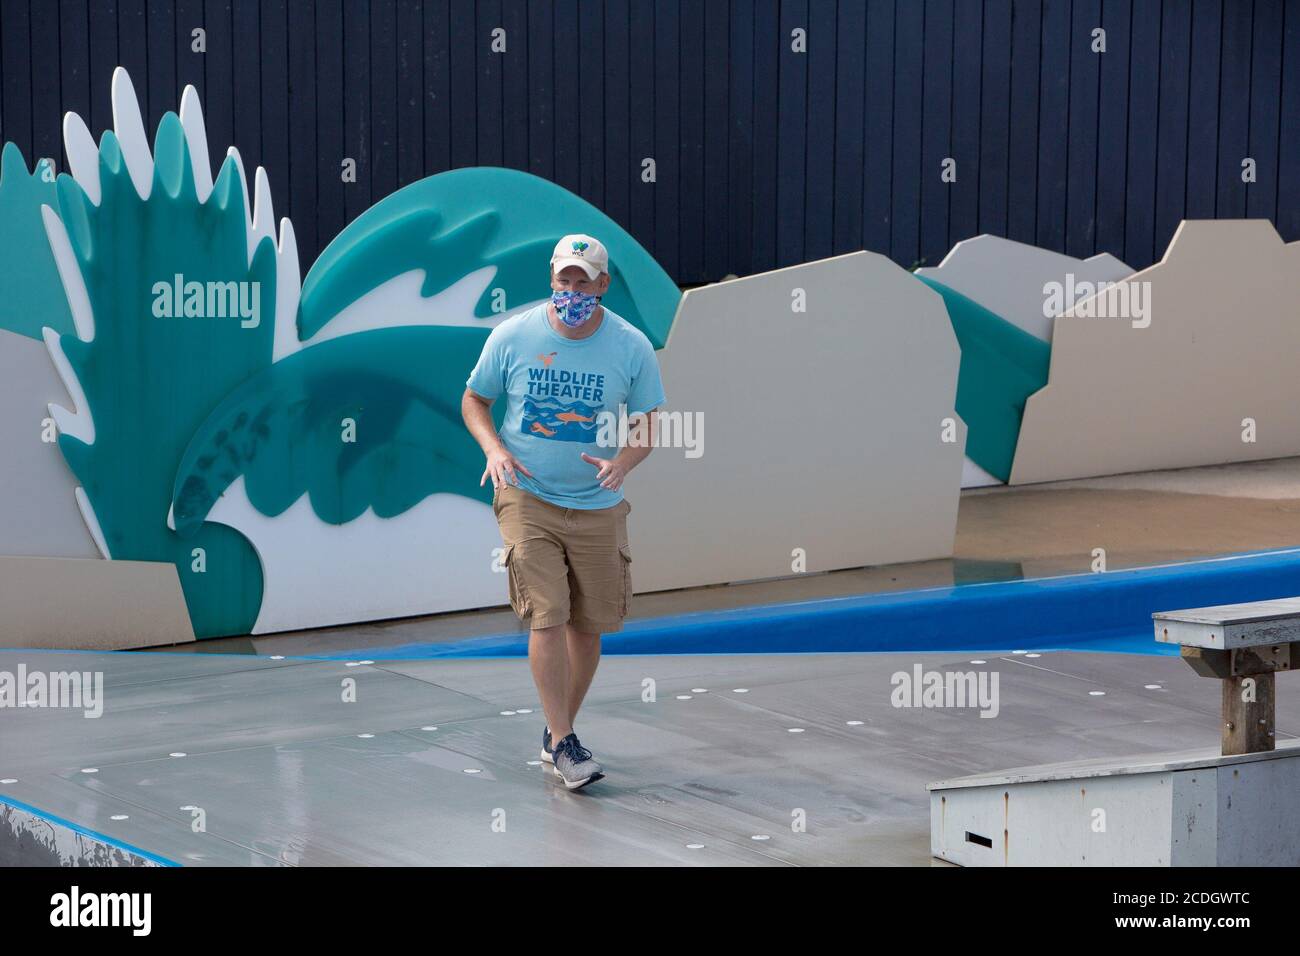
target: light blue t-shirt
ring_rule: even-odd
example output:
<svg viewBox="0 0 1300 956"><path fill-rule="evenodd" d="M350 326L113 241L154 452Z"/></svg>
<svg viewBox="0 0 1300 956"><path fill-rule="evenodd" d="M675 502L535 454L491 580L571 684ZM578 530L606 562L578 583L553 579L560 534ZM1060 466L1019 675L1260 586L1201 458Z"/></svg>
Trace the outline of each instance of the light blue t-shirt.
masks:
<svg viewBox="0 0 1300 956"><path fill-rule="evenodd" d="M597 481L598 467L580 458L583 452L604 460L617 456L620 404L627 417L659 407L666 400L653 346L644 333L606 307L597 331L580 339L565 338L551 324L545 302L507 319L492 330L465 385L483 398L495 400L505 392L507 405L500 437L505 448L532 473L533 478L516 471L519 487L561 507L584 509L610 508L623 500L623 492L602 488ZM611 441L602 447L598 437Z"/></svg>

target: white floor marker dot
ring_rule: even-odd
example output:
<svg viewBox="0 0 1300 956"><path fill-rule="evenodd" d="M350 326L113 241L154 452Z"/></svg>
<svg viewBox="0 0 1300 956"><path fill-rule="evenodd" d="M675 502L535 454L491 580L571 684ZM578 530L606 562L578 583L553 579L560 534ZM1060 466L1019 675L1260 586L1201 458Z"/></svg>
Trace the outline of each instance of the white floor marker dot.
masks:
<svg viewBox="0 0 1300 956"><path fill-rule="evenodd" d="M707 688L692 688L692 693L700 694L709 692Z"/></svg>
<svg viewBox="0 0 1300 956"><path fill-rule="evenodd" d="M517 712L519 714L530 714L534 711L531 709L518 709Z"/></svg>
<svg viewBox="0 0 1300 956"><path fill-rule="evenodd" d="M371 733L363 733L357 735L358 738L363 739L372 739L375 735Z"/></svg>
<svg viewBox="0 0 1300 956"><path fill-rule="evenodd" d="M1039 658L1042 656L1041 653L1029 653L1025 655L1028 658Z"/></svg>
<svg viewBox="0 0 1300 956"><path fill-rule="evenodd" d="M13 784L18 782L17 778L5 778L0 780L0 784Z"/></svg>
<svg viewBox="0 0 1300 956"><path fill-rule="evenodd" d="M284 655L273 655L269 658L272 660L283 660L285 659Z"/></svg>
<svg viewBox="0 0 1300 956"><path fill-rule="evenodd" d="M860 720L850 720L845 722L849 726L860 726L864 724L864 722Z"/></svg>
<svg viewBox="0 0 1300 956"><path fill-rule="evenodd" d="M376 662L372 660L364 660L358 663L365 665L372 665Z"/></svg>
<svg viewBox="0 0 1300 956"><path fill-rule="evenodd" d="M436 726L424 726L420 728L423 731L435 731L439 728Z"/></svg>
<svg viewBox="0 0 1300 956"><path fill-rule="evenodd" d="M124 814L115 814L110 817L110 819L116 821L120 821L129 819L129 816Z"/></svg>
<svg viewBox="0 0 1300 956"><path fill-rule="evenodd" d="M1029 652L1025 650L1012 650L1013 655L1023 655Z"/></svg>
<svg viewBox="0 0 1300 956"><path fill-rule="evenodd" d="M788 728L788 733L804 733L804 728Z"/></svg>
<svg viewBox="0 0 1300 956"><path fill-rule="evenodd" d="M501 716L512 716L516 715L517 711L508 710L499 712Z"/></svg>
<svg viewBox="0 0 1300 956"><path fill-rule="evenodd" d="M681 700L688 700L692 699L692 695L676 695L676 699Z"/></svg>
<svg viewBox="0 0 1300 956"><path fill-rule="evenodd" d="M540 766L542 762L541 760L531 760L526 763L530 766Z"/></svg>
<svg viewBox="0 0 1300 956"><path fill-rule="evenodd" d="M693 843L689 844L685 844L686 848L694 850L704 848L704 844Z"/></svg>
<svg viewBox="0 0 1300 956"><path fill-rule="evenodd" d="M770 839L770 835L759 834L757 835L752 835L750 839L757 841L765 841Z"/></svg>
<svg viewBox="0 0 1300 956"><path fill-rule="evenodd" d="M345 663L345 667L355 667L360 666L360 662L351 661Z"/></svg>
<svg viewBox="0 0 1300 956"><path fill-rule="evenodd" d="M80 772L87 774L93 774L99 772L98 768L84 768Z"/></svg>
<svg viewBox="0 0 1300 956"><path fill-rule="evenodd" d="M173 752L169 754L169 757L176 758L182 758L187 756L187 753L183 752Z"/></svg>
<svg viewBox="0 0 1300 956"><path fill-rule="evenodd" d="M984 660L973 660L969 662L974 665L982 665L988 662Z"/></svg>
<svg viewBox="0 0 1300 956"><path fill-rule="evenodd" d="M477 768L467 768L463 771L468 774L477 774L481 772L481 770Z"/></svg>
<svg viewBox="0 0 1300 956"><path fill-rule="evenodd" d="M1094 690L1089 692L1089 696L1104 696L1106 692L1102 691L1098 691Z"/></svg>
<svg viewBox="0 0 1300 956"><path fill-rule="evenodd" d="M1161 685L1157 684L1148 684L1144 685L1144 689L1153 690L1162 689Z"/></svg>
<svg viewBox="0 0 1300 956"><path fill-rule="evenodd" d="M733 688L733 693L741 694L750 692L747 688Z"/></svg>

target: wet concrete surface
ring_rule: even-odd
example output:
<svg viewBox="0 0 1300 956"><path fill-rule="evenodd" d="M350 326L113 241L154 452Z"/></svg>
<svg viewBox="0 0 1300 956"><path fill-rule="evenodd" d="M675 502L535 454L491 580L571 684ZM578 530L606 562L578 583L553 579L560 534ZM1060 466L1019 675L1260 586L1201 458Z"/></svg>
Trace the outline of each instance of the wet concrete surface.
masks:
<svg viewBox="0 0 1300 956"><path fill-rule="evenodd" d="M607 779L570 794L537 759L543 720L526 662L518 659L354 663L216 655L3 651L0 670L101 670L105 681L104 716L87 719L77 710L23 709L0 714L0 793L148 851L188 865L544 865L930 865L927 782L1043 762L1204 747L1218 740L1219 687L1174 658L1088 653L719 655L610 657L603 660L577 725L581 740L607 768ZM918 665L925 670L997 673L997 716L982 718L977 708L894 707L894 676ZM1278 737L1300 736L1300 689L1279 678ZM345 702L349 679L355 682L355 702Z"/></svg>

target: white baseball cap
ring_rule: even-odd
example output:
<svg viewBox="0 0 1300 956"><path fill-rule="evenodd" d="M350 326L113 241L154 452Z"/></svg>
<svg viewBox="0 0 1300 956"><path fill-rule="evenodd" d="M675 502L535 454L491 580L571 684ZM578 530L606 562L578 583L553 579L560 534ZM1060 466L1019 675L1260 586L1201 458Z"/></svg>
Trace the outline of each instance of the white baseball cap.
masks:
<svg viewBox="0 0 1300 956"><path fill-rule="evenodd" d="M583 234L569 234L560 239L554 249L551 261L551 269L554 274L569 266L579 266L592 281L603 272L608 272L608 253L604 245L593 237Z"/></svg>

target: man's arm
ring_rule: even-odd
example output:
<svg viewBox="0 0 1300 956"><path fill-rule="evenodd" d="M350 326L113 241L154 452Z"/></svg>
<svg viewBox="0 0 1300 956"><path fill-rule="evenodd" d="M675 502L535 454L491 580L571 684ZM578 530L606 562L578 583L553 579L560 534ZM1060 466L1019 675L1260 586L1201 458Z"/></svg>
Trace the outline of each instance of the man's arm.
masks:
<svg viewBox="0 0 1300 956"><path fill-rule="evenodd" d="M484 398L467 387L462 400L462 415L468 429L483 450L487 460L485 471L480 480L481 487L490 474L495 487L508 481L518 486L515 469L532 478L531 472L511 455L501 442L493 422L491 408L493 400Z"/></svg>
<svg viewBox="0 0 1300 956"><path fill-rule="evenodd" d="M643 413L629 415L628 442L613 459L624 466L624 475L647 457L655 446L655 429L657 425L657 409L651 409Z"/></svg>
<svg viewBox="0 0 1300 956"><path fill-rule="evenodd" d="M603 459L585 453L581 454L582 459L598 467L597 480L600 485L610 490L618 490L629 472L649 455L655 444L655 429L657 425L656 408L643 413L634 413L628 416L628 441L613 458Z"/></svg>

